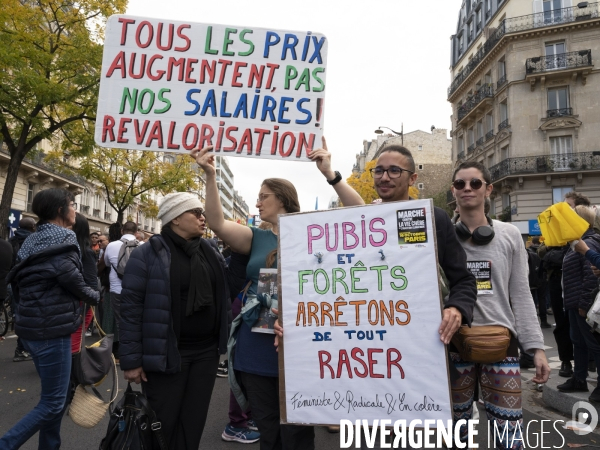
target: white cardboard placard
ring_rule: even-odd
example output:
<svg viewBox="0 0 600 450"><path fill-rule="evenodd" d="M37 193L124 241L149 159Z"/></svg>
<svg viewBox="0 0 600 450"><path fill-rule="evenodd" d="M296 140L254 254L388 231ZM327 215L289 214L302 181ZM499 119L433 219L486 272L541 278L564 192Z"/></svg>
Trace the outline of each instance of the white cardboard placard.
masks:
<svg viewBox="0 0 600 450"><path fill-rule="evenodd" d="M318 33L164 20L114 14L109 18L106 29L95 135L97 145L108 147L185 153L199 146L214 145L216 153L229 156L243 156L262 159L307 161L306 150L321 147L325 91L327 44L326 37Z"/></svg>
<svg viewBox="0 0 600 450"><path fill-rule="evenodd" d="M442 307L438 278L435 229L432 200L409 201L280 216L279 227L280 312L284 329L283 353L280 357L280 397L283 420L288 423L309 424L339 424L339 420L450 420L452 416L446 351L438 333Z"/></svg>

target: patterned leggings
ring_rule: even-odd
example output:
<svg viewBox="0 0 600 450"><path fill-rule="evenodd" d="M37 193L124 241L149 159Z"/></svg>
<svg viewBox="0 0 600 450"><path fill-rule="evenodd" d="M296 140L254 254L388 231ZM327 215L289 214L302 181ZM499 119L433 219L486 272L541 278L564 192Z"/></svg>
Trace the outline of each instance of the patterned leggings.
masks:
<svg viewBox="0 0 600 450"><path fill-rule="evenodd" d="M459 353L450 352L450 357L460 374L459 378L453 382L451 386L454 422L463 419L472 419L474 395L478 380L481 388L480 396L484 401L487 418L490 422L488 430L494 438L497 449L523 449L522 432L523 421L521 399L521 377L518 357L508 357L500 362L488 364L480 364L461 360ZM466 443L467 435L467 426L462 426L461 431L461 441Z"/></svg>

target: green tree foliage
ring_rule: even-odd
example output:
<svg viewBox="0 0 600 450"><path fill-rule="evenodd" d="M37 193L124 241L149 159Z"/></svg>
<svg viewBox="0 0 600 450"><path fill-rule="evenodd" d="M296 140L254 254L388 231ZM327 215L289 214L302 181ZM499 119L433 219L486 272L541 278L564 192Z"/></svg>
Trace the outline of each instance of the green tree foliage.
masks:
<svg viewBox="0 0 600 450"><path fill-rule="evenodd" d="M127 0L80 0L76 2L65 0L2 0L0 11L0 137L11 156L0 207L0 223L6 224L20 165L24 158L44 139L51 139L56 143L60 142L63 149L73 154L88 152L93 144L93 128L97 106L102 54L102 41L106 20L111 15L125 12ZM4 236L7 228L2 225L0 233Z"/></svg>
<svg viewBox="0 0 600 450"><path fill-rule="evenodd" d="M95 147L92 152L78 161L79 167L73 170L80 175L93 182L99 186L98 190L104 195L111 206L118 214L117 221L123 223L124 213L135 200L139 200L141 213L149 217L156 217L158 210L156 203L149 197L153 190L164 195L171 192L194 191L198 189L198 179L200 174L192 168L193 160L187 155L172 155L172 158L165 158L163 153L148 151L126 150L120 149ZM61 157L62 152L58 151L50 155L50 160L56 160Z"/></svg>

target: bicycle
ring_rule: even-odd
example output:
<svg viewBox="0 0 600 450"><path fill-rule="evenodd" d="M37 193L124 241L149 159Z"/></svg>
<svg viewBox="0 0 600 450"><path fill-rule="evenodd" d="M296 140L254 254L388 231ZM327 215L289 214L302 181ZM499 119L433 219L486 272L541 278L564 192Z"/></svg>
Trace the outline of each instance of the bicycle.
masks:
<svg viewBox="0 0 600 450"><path fill-rule="evenodd" d="M5 336L9 329L9 327L14 331L14 320L12 308L12 302L8 296L3 302L0 311L0 337Z"/></svg>

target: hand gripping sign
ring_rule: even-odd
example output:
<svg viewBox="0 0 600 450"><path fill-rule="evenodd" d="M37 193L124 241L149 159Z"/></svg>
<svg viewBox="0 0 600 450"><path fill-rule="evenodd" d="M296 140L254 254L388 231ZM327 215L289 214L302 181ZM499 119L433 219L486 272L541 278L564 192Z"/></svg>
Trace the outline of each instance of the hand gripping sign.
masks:
<svg viewBox="0 0 600 450"><path fill-rule="evenodd" d="M320 146L324 120L323 115L326 72L327 41L323 34L163 20L121 15L109 17L106 31L95 135L95 141L99 146L143 150L186 153L199 146L213 145L216 153L229 156L243 156L262 159L295 160L308 161L307 150Z"/></svg>
<svg viewBox="0 0 600 450"><path fill-rule="evenodd" d="M279 218L280 311L284 328L283 347L280 351L280 395L282 420L287 423L306 424L339 424L341 420L407 420L450 420L452 416L446 350L437 333L443 315L438 276L435 227L431 200L416 200L306 213L284 215Z"/></svg>

